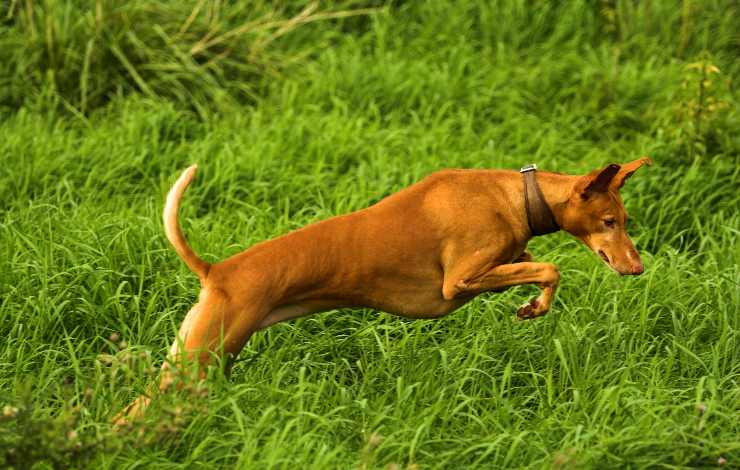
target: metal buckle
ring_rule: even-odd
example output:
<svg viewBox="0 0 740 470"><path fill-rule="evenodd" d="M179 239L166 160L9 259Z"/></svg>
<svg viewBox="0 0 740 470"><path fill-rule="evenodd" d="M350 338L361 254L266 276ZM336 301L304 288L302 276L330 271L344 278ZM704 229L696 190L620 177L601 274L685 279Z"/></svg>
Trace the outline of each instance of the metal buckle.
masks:
<svg viewBox="0 0 740 470"><path fill-rule="evenodd" d="M529 164L527 165L526 165L519 170L521 172L519 173L524 173L537 170L537 165L535 164Z"/></svg>

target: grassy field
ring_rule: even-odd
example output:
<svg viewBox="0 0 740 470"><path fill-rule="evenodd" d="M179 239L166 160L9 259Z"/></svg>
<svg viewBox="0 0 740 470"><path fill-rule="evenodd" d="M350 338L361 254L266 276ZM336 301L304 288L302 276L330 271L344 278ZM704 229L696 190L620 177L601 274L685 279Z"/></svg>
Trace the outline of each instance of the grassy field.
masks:
<svg viewBox="0 0 740 470"><path fill-rule="evenodd" d="M309 14L372 7L378 10L342 19L325 18L299 25L285 22L306 12L302 7L277 13L284 23L237 38L205 59L182 59L183 51L223 14L222 33L249 15L270 15L267 4L221 5L222 12L168 7L151 16L131 1L132 17L89 40L86 28L96 28L96 12L74 2L14 2L0 22L0 317L0 465L114 468L655 468L740 467L740 126L736 77L740 69L740 8L735 1L573 1L558 5L511 2L330 2ZM166 242L160 220L164 194L182 169L196 161L201 170L183 202L182 225L195 250L211 262L311 222L364 207L442 167L515 168L533 161L546 170L579 173L650 154L656 165L640 171L622 191L632 222L630 232L647 268L641 277L620 279L567 233L541 237L529 243L536 258L558 264L563 279L551 313L537 321L514 322L516 308L534 292L534 287L481 296L442 320L412 322L371 310L332 311L273 327L252 337L229 378L213 370L205 392L164 396L146 426L116 434L108 420L151 381L184 315L197 296L198 283ZM176 34L193 10L193 37ZM284 35L264 40L288 23Z"/></svg>

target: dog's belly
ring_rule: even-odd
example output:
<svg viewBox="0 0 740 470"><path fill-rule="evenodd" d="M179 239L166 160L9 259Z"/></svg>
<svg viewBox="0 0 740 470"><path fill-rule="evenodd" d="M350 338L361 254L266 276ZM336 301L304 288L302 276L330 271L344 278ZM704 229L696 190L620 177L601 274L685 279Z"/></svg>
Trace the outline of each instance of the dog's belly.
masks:
<svg viewBox="0 0 740 470"><path fill-rule="evenodd" d="M334 301L304 301L306 302L282 305L269 312L259 325L258 329L264 329L276 323L289 320L339 307L341 303Z"/></svg>
<svg viewBox="0 0 740 470"><path fill-rule="evenodd" d="M355 291L351 299L353 305L359 307L373 308L385 312L409 318L425 319L442 317L458 308L472 298L447 300L442 297L442 280L430 282L425 282L419 279L412 283L385 282L377 280Z"/></svg>
<svg viewBox="0 0 740 470"><path fill-rule="evenodd" d="M400 316L413 319L432 319L441 317L450 313L469 301L471 299L457 299L448 301L443 299L432 301L428 299L426 301L419 299L406 299L405 301L399 302L384 302L383 305L374 305L373 307L380 310Z"/></svg>
<svg viewBox="0 0 740 470"><path fill-rule="evenodd" d="M260 324L259 330L276 323L293 319L312 314L340 308L371 308L392 314L413 319L429 319L441 317L457 309L475 296L445 301L441 294L441 286L432 288L419 286L418 289L410 289L398 290L393 284L388 286L366 286L362 289L353 289L327 297L314 297L281 305L273 309Z"/></svg>
<svg viewBox="0 0 740 470"><path fill-rule="evenodd" d="M383 301L354 302L334 300L318 301L311 301L294 304L283 305L272 310L262 321L258 329L264 329L276 323L290 320L312 314L343 307L372 308L403 317L414 319L429 319L438 318L447 314L460 307L470 299L458 299L450 301L434 299L407 298L396 302L387 299Z"/></svg>

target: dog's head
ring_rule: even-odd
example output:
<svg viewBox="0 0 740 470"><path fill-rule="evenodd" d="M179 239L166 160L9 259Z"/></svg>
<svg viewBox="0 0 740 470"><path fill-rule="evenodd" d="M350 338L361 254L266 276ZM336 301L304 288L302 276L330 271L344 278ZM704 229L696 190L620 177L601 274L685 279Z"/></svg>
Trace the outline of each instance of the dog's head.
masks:
<svg viewBox="0 0 740 470"><path fill-rule="evenodd" d="M627 179L641 166L653 164L649 158L644 157L624 165L611 164L602 169L596 170L580 178L574 186L563 213L562 228L582 241L615 271L622 275L640 275L644 270L640 257L626 231L628 219L619 191Z"/></svg>

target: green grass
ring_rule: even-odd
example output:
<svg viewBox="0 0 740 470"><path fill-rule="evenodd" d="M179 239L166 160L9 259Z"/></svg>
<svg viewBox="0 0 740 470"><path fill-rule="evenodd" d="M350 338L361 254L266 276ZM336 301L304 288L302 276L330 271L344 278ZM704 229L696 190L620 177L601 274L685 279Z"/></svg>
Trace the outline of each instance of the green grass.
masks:
<svg viewBox="0 0 740 470"><path fill-rule="evenodd" d="M260 92L249 103L195 107L170 93L137 94L135 83L103 98L99 106L88 110L35 82L25 87L5 61L6 80L14 80L18 100L6 101L0 135L0 404L20 407L19 417L0 417L0 464L18 457L102 468L385 468L392 464L425 468L686 468L740 465L740 174L737 94L739 11L733 2L575 2L529 9L524 1L472 2L404 2L368 16L296 31L322 46L277 78L244 75L244 85ZM535 258L558 264L563 278L551 313L536 321L514 322L515 308L534 293L534 288L516 288L501 294L483 295L442 320L413 322L370 310L333 311L279 325L253 335L229 379L213 372L207 398L167 397L145 433L111 438L108 419L153 380L147 366L160 364L180 322L197 295L198 282L166 243L160 221L164 194L185 165L197 161L201 170L184 200L181 223L195 250L210 261L222 259L255 243L324 218L362 208L442 167L515 168L531 161L548 170L582 174L610 162L626 161L648 154L656 161L629 181L622 193L633 223L629 229L647 267L644 276L619 279L573 238L561 233L530 242ZM192 84L195 101L230 91L228 83ZM700 93L696 61L712 62L720 71ZM116 331L127 344L122 349L107 339ZM301 47L287 41L278 52L288 54ZM337 8L360 8L367 4L333 2ZM75 450L75 438L92 448ZM172 417L177 406L186 417Z"/></svg>

